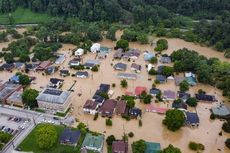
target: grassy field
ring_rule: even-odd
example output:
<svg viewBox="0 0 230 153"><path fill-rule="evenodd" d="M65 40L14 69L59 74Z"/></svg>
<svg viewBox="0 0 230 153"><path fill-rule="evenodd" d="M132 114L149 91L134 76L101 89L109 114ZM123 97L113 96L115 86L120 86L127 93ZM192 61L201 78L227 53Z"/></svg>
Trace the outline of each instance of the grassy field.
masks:
<svg viewBox="0 0 230 153"><path fill-rule="evenodd" d="M35 13L28 9L18 8L13 12L11 14L15 22L15 24L26 23L39 23L43 22L48 21L53 18L53 17L47 14L41 13ZM9 14L0 14L0 24L9 24L9 20L8 18Z"/></svg>
<svg viewBox="0 0 230 153"><path fill-rule="evenodd" d="M35 135L36 127L35 128L32 132L28 135L18 147L19 148L23 151L33 151L35 153L80 153L80 149L84 139L85 135L86 134L82 134L78 144L77 147L74 148L74 147L66 145L62 145L57 142L55 144L50 150L41 150L37 144L36 141ZM64 128L63 126L62 126L55 126L55 128L58 134L58 139Z"/></svg>

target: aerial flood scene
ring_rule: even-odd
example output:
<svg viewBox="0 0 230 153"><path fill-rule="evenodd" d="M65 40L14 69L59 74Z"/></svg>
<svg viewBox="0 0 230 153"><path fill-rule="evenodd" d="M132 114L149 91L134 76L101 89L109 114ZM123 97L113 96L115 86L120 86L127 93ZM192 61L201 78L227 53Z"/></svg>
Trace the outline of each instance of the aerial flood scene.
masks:
<svg viewBox="0 0 230 153"><path fill-rule="evenodd" d="M187 0L175 1L171 0L165 1L156 0L150 1L144 0L95 0L89 1L67 0L30 0L0 0L0 145L0 153L230 153L230 1L215 1L207 0L191 1Z"/></svg>

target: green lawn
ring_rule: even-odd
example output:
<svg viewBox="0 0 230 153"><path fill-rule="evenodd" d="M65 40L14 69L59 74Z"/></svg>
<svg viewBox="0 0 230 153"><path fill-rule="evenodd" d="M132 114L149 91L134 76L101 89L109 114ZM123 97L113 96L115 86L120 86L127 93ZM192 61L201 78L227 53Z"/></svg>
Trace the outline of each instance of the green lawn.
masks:
<svg viewBox="0 0 230 153"><path fill-rule="evenodd" d="M11 13L13 18L15 22L15 24L26 23L38 23L48 21L53 18L53 17L47 14L43 13L35 13L28 9L18 8L13 12ZM9 24L9 22L8 15L10 14L0 14L0 23L3 24Z"/></svg>
<svg viewBox="0 0 230 153"><path fill-rule="evenodd" d="M66 145L62 145L57 142L56 143L50 150L41 150L37 144L36 141L35 135L36 127L32 131L23 141L18 147L19 148L23 151L33 151L35 153L80 153L80 149L84 139L85 135L86 134L82 134L78 144L77 147L74 148L74 147ZM58 133L58 139L64 128L64 126L55 126L55 128Z"/></svg>

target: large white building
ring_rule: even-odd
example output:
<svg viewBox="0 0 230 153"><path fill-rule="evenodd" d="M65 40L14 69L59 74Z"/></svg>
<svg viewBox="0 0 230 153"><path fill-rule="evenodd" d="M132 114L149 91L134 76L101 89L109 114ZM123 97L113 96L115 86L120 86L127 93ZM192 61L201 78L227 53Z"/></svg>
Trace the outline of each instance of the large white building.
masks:
<svg viewBox="0 0 230 153"><path fill-rule="evenodd" d="M43 90L36 99L37 99L37 101L39 108L43 109L48 110L59 112L66 112L71 105L70 94L70 92L68 91L64 91L57 89L55 89L47 88Z"/></svg>

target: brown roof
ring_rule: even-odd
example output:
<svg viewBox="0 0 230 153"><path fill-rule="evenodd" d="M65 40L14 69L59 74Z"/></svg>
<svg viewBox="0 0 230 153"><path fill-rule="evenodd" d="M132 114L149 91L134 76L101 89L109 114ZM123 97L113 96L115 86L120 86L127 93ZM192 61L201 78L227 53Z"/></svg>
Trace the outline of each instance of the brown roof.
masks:
<svg viewBox="0 0 230 153"><path fill-rule="evenodd" d="M37 68L37 69L42 70L46 69L47 67L51 65L51 61L44 61L42 62L41 62Z"/></svg>
<svg viewBox="0 0 230 153"><path fill-rule="evenodd" d="M135 64L137 63L132 63L131 66L131 68L134 68L136 70L141 70L141 65Z"/></svg>
<svg viewBox="0 0 230 153"><path fill-rule="evenodd" d="M87 100L84 105L83 108L88 109L96 109L97 106L97 102L96 104L95 102L91 100Z"/></svg>
<svg viewBox="0 0 230 153"><path fill-rule="evenodd" d="M117 101L113 99L108 99L110 100L106 100L100 109L100 112L103 114L101 115L105 115L112 116L112 115L117 104Z"/></svg>
<svg viewBox="0 0 230 153"><path fill-rule="evenodd" d="M122 100L123 101L120 101L117 103L116 110L115 109L116 114L124 114L126 110L126 102Z"/></svg>
<svg viewBox="0 0 230 153"><path fill-rule="evenodd" d="M115 153L127 153L128 151L128 143L124 141L120 140L116 141L113 141L112 146L112 152Z"/></svg>

